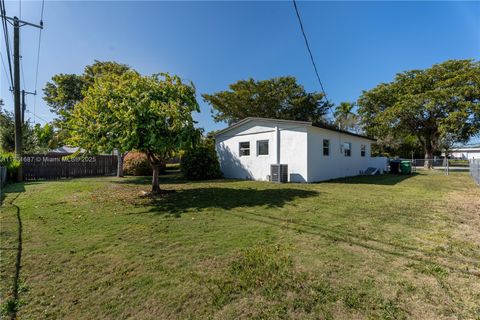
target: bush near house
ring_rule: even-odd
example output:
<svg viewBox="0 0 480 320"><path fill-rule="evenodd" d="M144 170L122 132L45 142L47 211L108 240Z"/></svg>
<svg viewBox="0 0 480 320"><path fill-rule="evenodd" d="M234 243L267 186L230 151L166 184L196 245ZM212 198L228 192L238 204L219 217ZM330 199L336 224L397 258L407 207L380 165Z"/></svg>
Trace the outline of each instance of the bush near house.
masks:
<svg viewBox="0 0 480 320"><path fill-rule="evenodd" d="M152 175L152 169L150 164L145 154L141 152L129 152L125 157L123 167L125 175L140 176L147 176ZM165 164L160 168L162 173L165 169Z"/></svg>
<svg viewBox="0 0 480 320"><path fill-rule="evenodd" d="M142 176L152 175L152 169L147 159L146 155L140 152L129 152L124 159L123 167L125 175Z"/></svg>
<svg viewBox="0 0 480 320"><path fill-rule="evenodd" d="M7 169L7 180L11 181L15 181L16 179L16 174L19 167L20 169L21 163L21 162L15 158L15 154L10 152L1 152L0 150L0 166L6 167Z"/></svg>
<svg viewBox="0 0 480 320"><path fill-rule="evenodd" d="M182 157L180 167L182 174L188 179L195 180L199 180L220 178L222 174L216 152L213 145L205 142L186 152Z"/></svg>

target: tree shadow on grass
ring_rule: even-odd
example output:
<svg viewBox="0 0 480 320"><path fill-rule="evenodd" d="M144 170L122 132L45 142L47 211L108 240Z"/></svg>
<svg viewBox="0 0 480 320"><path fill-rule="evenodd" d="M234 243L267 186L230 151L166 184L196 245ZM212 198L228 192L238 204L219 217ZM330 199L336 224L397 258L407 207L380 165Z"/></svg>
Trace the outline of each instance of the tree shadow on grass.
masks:
<svg viewBox="0 0 480 320"><path fill-rule="evenodd" d="M357 234L340 229L328 227L319 224L307 223L293 219L289 219L277 217L263 213L245 212L234 212L232 214L242 219L247 219L257 223L268 225L284 230L288 230L320 237L335 242L339 242L378 252L379 253L403 258L428 265L437 265L459 273L471 275L480 278L480 272L476 267L476 261L469 259L463 259L439 252L432 252L426 251L421 248L404 244L398 244ZM470 268L460 267L468 264Z"/></svg>
<svg viewBox="0 0 480 320"><path fill-rule="evenodd" d="M408 175L394 174L388 174L369 176L356 176L348 177L326 181L326 183L358 184L383 185L395 185L418 175L418 173L413 173Z"/></svg>
<svg viewBox="0 0 480 320"><path fill-rule="evenodd" d="M251 188L243 189L212 187L210 188L196 188L179 190L174 193L164 195L158 198L153 198L150 204L153 207L148 211L160 215L170 214L179 217L184 212L190 210L200 210L208 208L218 208L228 210L239 207L256 207L279 208L297 199L318 196L320 192L307 190L290 188L268 189L255 189Z"/></svg>
<svg viewBox="0 0 480 320"><path fill-rule="evenodd" d="M8 184L1 188L0 203L0 205L3 204L7 194L12 193L21 193L25 192L25 183L23 182L19 183L14 183Z"/></svg>
<svg viewBox="0 0 480 320"><path fill-rule="evenodd" d="M11 297L5 301L4 307L10 318L11 319L17 319L17 312L20 304L19 293L19 289L20 273L22 261L22 251L23 227L20 207L14 203L23 192L25 192L25 184L24 182L8 184L2 191L0 205L10 206L14 208L17 222L17 248L2 248L2 250L16 250L15 267L15 271L13 277L13 282L11 288ZM4 198L7 193L16 193L16 195L12 197L4 204Z"/></svg>
<svg viewBox="0 0 480 320"><path fill-rule="evenodd" d="M243 181L238 179L222 179L224 178L209 180L199 180L197 181L185 179L181 174L168 174L159 176L160 184L160 188L162 188L162 184L194 184L203 183L216 184L227 183L235 181ZM152 178L151 176L125 176L124 178L116 179L114 183L124 184L139 185L144 185L148 187L151 184Z"/></svg>

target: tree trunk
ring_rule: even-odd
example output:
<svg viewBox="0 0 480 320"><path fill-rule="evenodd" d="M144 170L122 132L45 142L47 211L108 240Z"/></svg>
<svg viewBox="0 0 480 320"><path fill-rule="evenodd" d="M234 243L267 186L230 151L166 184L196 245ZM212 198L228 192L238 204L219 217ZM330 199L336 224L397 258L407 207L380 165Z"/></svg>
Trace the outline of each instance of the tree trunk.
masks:
<svg viewBox="0 0 480 320"><path fill-rule="evenodd" d="M123 163L124 157L125 155L118 150L117 151L117 177L123 177L124 175L123 167Z"/></svg>
<svg viewBox="0 0 480 320"><path fill-rule="evenodd" d="M432 169L433 167L432 158L433 160L433 152L432 148L426 148L425 151L425 157L424 168L427 169Z"/></svg>
<svg viewBox="0 0 480 320"><path fill-rule="evenodd" d="M444 157L442 165L445 167L447 166L447 164L449 156L449 150L447 149L445 149L445 157Z"/></svg>
<svg viewBox="0 0 480 320"><path fill-rule="evenodd" d="M153 172L152 177L152 192L153 194L157 194L160 193L159 178L159 173L160 169L158 165L152 165Z"/></svg>

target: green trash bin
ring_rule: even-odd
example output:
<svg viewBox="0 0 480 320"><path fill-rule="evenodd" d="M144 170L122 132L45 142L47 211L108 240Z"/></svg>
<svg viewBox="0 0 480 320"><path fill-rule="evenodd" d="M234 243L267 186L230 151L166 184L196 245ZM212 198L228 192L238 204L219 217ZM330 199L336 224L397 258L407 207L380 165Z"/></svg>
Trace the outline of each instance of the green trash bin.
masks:
<svg viewBox="0 0 480 320"><path fill-rule="evenodd" d="M411 174L412 169L410 161L401 161L400 166L400 170L401 174Z"/></svg>

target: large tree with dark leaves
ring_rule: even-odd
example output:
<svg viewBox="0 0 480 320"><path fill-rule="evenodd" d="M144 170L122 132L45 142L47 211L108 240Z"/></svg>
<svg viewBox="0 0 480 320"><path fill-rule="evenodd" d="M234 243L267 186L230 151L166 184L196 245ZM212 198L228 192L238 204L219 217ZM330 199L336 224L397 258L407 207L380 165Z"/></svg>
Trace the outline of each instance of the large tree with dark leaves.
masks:
<svg viewBox="0 0 480 320"><path fill-rule="evenodd" d="M75 74L58 74L53 76L51 82L48 82L43 90L44 94L44 99L52 112L56 113L58 116L57 122L64 122L68 119L76 104L83 100L86 91L93 85L96 78L112 74L115 75L120 75L131 69L126 65L109 61L104 62L95 60L93 64L85 67L83 74L79 75Z"/></svg>
<svg viewBox="0 0 480 320"><path fill-rule="evenodd" d="M52 77L52 81L47 83L44 89L44 99L52 112L56 113L58 117L54 122L57 132L56 136L58 137L61 144L70 138L70 133L67 124L73 113L76 106L83 101L87 92L95 83L96 79L104 78L114 76L120 76L130 70L129 66L115 62L107 61L104 62L95 60L93 64L85 67L83 74L79 75L73 74L57 74ZM117 176L123 176L123 160L124 154L118 152L118 165Z"/></svg>
<svg viewBox="0 0 480 320"><path fill-rule="evenodd" d="M298 84L295 78L290 76L258 81L252 79L242 80L230 85L228 91L223 91L211 94L203 94L202 96L213 108L215 122L225 121L230 124L248 117L259 117L306 121L319 122L323 121L329 106L322 93L314 92L306 92L303 86Z"/></svg>
<svg viewBox="0 0 480 320"><path fill-rule="evenodd" d="M480 131L480 62L472 60L450 60L423 70L412 70L397 74L393 82L381 84L369 91L364 91L358 102L358 111L362 118L366 132L378 138L387 136L412 135L416 137L423 147L425 154L425 159L431 159L434 152L439 151L445 138L455 137L455 143L466 142ZM426 167L431 167L431 161L426 161Z"/></svg>

